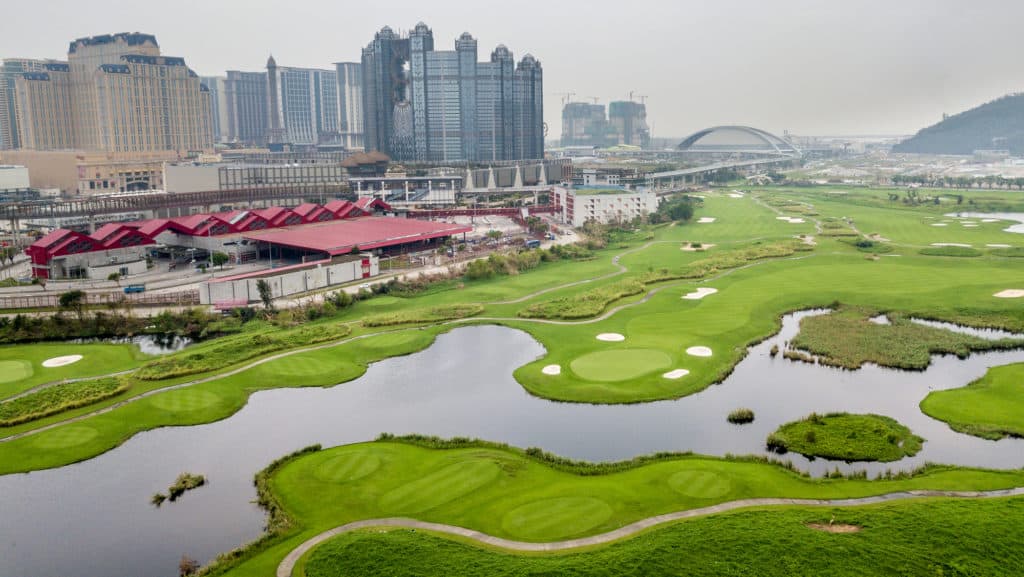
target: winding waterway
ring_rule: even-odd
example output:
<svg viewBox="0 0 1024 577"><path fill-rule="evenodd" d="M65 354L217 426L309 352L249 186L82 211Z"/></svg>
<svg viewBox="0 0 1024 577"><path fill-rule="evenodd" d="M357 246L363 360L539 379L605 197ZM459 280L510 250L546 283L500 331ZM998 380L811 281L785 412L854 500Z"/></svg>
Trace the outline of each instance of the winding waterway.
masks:
<svg viewBox="0 0 1024 577"><path fill-rule="evenodd" d="M202 426L166 428L139 434L118 448L93 459L57 469L0 477L0 576L62 577L174 576L182 553L204 561L259 536L265 516L253 503L252 475L276 457L315 442L328 446L369 440L384 432L479 437L523 447L535 446L576 459L617 460L657 451L691 451L708 454L764 454L764 438L779 425L814 411L874 412L894 417L928 440L920 454L892 464L836 463L787 455L797 466L818 474L831 469L880 471L910 469L927 461L1004 468L1024 466L1024 440L989 441L959 434L921 413L917 404L932 390L960 387L983 375L987 367L1024 361L1024 351L977 354L966 360L938 356L926 372L901 372L870 366L853 372L771 358L768 349L793 337L805 312L785 317L781 333L754 348L725 382L683 399L636 405L602 406L550 402L529 395L511 378L514 369L543 355L543 348L525 332L494 326L460 328L439 337L434 345L423 352L377 363L360 379L329 389L283 389L256 393L239 413L222 421ZM182 470L205 474L211 483L160 509L148 505L151 494L165 489ZM728 425L724 415L741 405L755 410L756 422L745 426Z"/></svg>

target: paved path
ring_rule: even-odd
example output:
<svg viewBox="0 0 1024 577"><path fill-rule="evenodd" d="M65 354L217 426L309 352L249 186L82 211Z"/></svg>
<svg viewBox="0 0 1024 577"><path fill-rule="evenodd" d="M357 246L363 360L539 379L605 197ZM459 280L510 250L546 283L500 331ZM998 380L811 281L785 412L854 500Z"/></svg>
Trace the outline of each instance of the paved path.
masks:
<svg viewBox="0 0 1024 577"><path fill-rule="evenodd" d="M1024 496L1024 487L1010 489L989 491L943 491L923 490L900 492L868 497L830 500L778 498L763 498L736 500L701 508L675 512L646 518L602 534L570 540L544 543L515 541L497 537L462 527L421 521L405 518L388 518L364 520L346 524L323 532L307 540L288 553L278 566L275 577L291 577L297 561L310 550L336 536L356 530L378 527L394 527L427 530L462 537L487 545L513 551L532 552L561 551L605 544L632 536L652 527L680 520L716 514L751 507L807 506L818 507L844 507L861 506L910 499L930 497L961 498L968 499Z"/></svg>

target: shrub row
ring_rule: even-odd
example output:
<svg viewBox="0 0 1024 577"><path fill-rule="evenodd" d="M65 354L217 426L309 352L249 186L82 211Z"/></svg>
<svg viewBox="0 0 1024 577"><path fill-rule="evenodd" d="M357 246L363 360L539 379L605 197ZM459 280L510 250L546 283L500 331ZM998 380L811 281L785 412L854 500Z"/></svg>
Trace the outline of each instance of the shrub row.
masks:
<svg viewBox="0 0 1024 577"><path fill-rule="evenodd" d="M363 319L363 325L367 327L378 327L405 324L415 324L436 322L466 318L476 315L485 310L481 304L459 304L401 311L370 316Z"/></svg>
<svg viewBox="0 0 1024 577"><path fill-rule="evenodd" d="M608 305L622 298L642 293L645 289L645 285L636 279L628 279L571 296L536 303L518 312L518 316L526 318L565 319L575 319L595 316L603 312Z"/></svg>
<svg viewBox="0 0 1024 577"><path fill-rule="evenodd" d="M207 345L203 345L150 362L142 366L135 374L141 380L161 380L202 373L232 365L271 353L291 348L336 340L344 337L351 332L350 326L340 324L321 324L314 326L307 326L286 330L263 330L254 334L246 333L225 337Z"/></svg>
<svg viewBox="0 0 1024 577"><path fill-rule="evenodd" d="M642 283L651 283L679 279L695 279L707 277L721 271L739 267L758 260L790 256L798 252L807 252L813 250L813 247L797 239L769 243L757 243L751 246L719 253L705 259L694 261L682 269L672 270L666 268L646 273L639 278Z"/></svg>
<svg viewBox="0 0 1024 577"><path fill-rule="evenodd" d="M921 249L918 254L929 256L965 257L977 257L982 256L982 252L978 250L969 247L949 246L942 246L940 247L932 247Z"/></svg>
<svg viewBox="0 0 1024 577"><path fill-rule="evenodd" d="M131 387L128 382L114 377L101 378L62 384L45 388L35 392L0 404L0 427L10 427L102 401L122 393Z"/></svg>

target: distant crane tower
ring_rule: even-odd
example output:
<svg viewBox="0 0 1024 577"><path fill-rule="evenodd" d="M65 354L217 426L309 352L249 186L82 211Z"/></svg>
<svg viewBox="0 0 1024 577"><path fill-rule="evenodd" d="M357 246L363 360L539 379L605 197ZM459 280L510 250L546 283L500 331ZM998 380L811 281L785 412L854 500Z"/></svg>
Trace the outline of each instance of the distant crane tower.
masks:
<svg viewBox="0 0 1024 577"><path fill-rule="evenodd" d="M630 91L629 94L629 99L631 102L634 101L634 96L636 94L636 97L636 98L640 98L641 104L645 105L646 103L646 99L650 96L646 95L642 95L634 93L636 92L634 91Z"/></svg>
<svg viewBox="0 0 1024 577"><path fill-rule="evenodd" d="M562 104L563 108L570 102L572 101L572 97L576 95L576 93L571 91L569 92L557 93L557 95L562 97Z"/></svg>
<svg viewBox="0 0 1024 577"><path fill-rule="evenodd" d="M588 98L592 100L593 100L595 106L596 105L599 103L599 97L591 96L589 96L585 98Z"/></svg>

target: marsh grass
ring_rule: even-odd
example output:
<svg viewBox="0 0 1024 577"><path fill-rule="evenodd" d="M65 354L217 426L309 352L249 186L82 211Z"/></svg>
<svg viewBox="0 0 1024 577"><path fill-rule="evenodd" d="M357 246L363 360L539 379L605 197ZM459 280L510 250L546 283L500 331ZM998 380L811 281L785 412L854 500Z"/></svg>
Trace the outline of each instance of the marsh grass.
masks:
<svg viewBox="0 0 1024 577"><path fill-rule="evenodd" d="M572 319L592 317L602 313L611 303L626 297L642 293L645 289L645 285L636 279L628 279L612 284L576 294L572 296L549 300L534 304L518 312L518 316L525 318L564 319Z"/></svg>
<svg viewBox="0 0 1024 577"><path fill-rule="evenodd" d="M405 310L403 311L369 316L363 319L363 325L367 327L377 327L407 324L414 324L438 322L467 318L481 313L484 309L481 304L454 304L428 308Z"/></svg>
<svg viewBox="0 0 1024 577"><path fill-rule="evenodd" d="M921 449L924 439L915 435L907 428L891 418L874 414L859 415L844 413L832 413L825 415L813 413L804 419L785 424L769 436L766 443L769 449L778 452L781 447L807 456L850 461L895 461L915 454Z"/></svg>
<svg viewBox="0 0 1024 577"><path fill-rule="evenodd" d="M107 377L50 386L30 394L0 404L0 427L10 427L99 402L118 395L130 389L130 382L114 377Z"/></svg>

